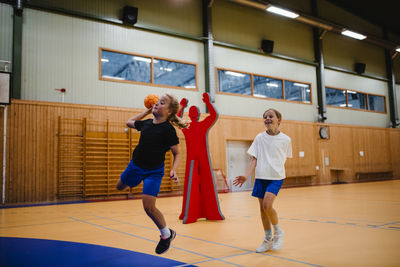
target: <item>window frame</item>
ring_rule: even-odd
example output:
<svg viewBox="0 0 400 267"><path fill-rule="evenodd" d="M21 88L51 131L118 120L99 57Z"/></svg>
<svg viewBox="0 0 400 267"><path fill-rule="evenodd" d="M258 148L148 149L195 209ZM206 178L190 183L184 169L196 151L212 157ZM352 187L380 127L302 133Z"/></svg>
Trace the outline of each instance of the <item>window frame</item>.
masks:
<svg viewBox="0 0 400 267"><path fill-rule="evenodd" d="M237 95L247 97L253 97L254 92L253 83L253 77L251 73L247 72L231 70L232 69L216 68L216 77L215 81L217 90L215 91L218 93L237 96ZM219 91L219 84L218 75L218 70L235 72L238 73L246 75L250 75L250 83L251 95L246 95L237 93L233 93L227 92Z"/></svg>
<svg viewBox="0 0 400 267"><path fill-rule="evenodd" d="M300 81L289 79L285 79L277 77L272 76L249 72L230 69L227 68L215 67L215 78L216 92L217 94L237 96L244 97L260 99L275 101L279 101L293 103L309 105L312 105L312 84L308 82ZM251 95L247 95L220 91L219 80L218 81L219 70L225 71L229 71L250 75L251 85ZM282 99L277 98L254 96L254 76L258 76L282 81ZM310 89L310 102L306 102L291 100L285 100L285 81L295 82L309 85Z"/></svg>
<svg viewBox="0 0 400 267"><path fill-rule="evenodd" d="M198 82L198 67L196 63L189 62L185 61L177 60L161 57L142 54L131 53L118 50L101 47L99 47L99 80L106 81L122 83L134 84L141 85L151 86L176 89L194 91L199 91ZM102 76L102 51L104 51L132 56L143 57L151 59L150 68L150 77L151 83L135 81L127 80L122 80L110 78L106 78ZM173 62L181 64L193 65L195 68L195 88L188 88L176 86L159 84L154 82L154 60L158 60L167 61Z"/></svg>
<svg viewBox="0 0 400 267"><path fill-rule="evenodd" d="M325 86L325 88L329 88L337 90L345 91L346 99L346 106L344 107L332 105L326 105L329 107L344 109L354 110L356 111L373 112L383 114L387 114L386 100L386 96L377 94L364 92L357 90L341 88L329 86ZM348 91L350 91L366 95L366 109L357 108L353 108L348 106ZM385 112L380 111L370 110L369 103L369 95L379 96L384 98L384 102Z"/></svg>
<svg viewBox="0 0 400 267"><path fill-rule="evenodd" d="M325 86L325 100L326 98L326 88L327 88L335 90L344 91L346 105L345 107L334 105L325 104L328 106L331 107L343 108L347 108L348 106L347 90L345 89L332 87L330 86Z"/></svg>
<svg viewBox="0 0 400 267"><path fill-rule="evenodd" d="M377 113L386 114L387 114L386 96L382 95L375 94L371 93L368 93L367 96L368 111ZM370 110L369 107L369 95L383 97L384 101L384 106L385 110L384 112L382 111Z"/></svg>
<svg viewBox="0 0 400 267"><path fill-rule="evenodd" d="M312 104L312 85L311 83L294 80L288 79L283 79L283 99L288 102L298 103L307 104ZM286 99L285 90L285 81L289 81L289 82L305 84L309 85L310 93L310 102L305 102L293 100L288 100Z"/></svg>

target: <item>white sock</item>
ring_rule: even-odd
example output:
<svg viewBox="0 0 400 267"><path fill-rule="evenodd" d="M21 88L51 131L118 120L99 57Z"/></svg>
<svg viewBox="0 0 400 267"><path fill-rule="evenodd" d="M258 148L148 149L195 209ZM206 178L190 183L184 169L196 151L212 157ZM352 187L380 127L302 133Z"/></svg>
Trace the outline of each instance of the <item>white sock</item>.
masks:
<svg viewBox="0 0 400 267"><path fill-rule="evenodd" d="M164 227L163 229L159 229L161 234L161 237L164 239L166 239L170 237L171 235L170 228L169 230L168 226Z"/></svg>
<svg viewBox="0 0 400 267"><path fill-rule="evenodd" d="M265 230L265 240L271 240L272 238L272 231L270 230Z"/></svg>
<svg viewBox="0 0 400 267"><path fill-rule="evenodd" d="M279 225L279 223L275 225L273 225L274 231L276 233L281 231L281 229Z"/></svg>

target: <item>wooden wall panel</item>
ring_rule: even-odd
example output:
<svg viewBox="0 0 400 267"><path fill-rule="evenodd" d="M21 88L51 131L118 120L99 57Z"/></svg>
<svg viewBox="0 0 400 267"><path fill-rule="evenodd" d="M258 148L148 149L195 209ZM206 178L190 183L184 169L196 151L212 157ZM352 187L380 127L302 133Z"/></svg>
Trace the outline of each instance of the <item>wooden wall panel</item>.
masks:
<svg viewBox="0 0 400 267"><path fill-rule="evenodd" d="M120 132L125 130L124 124L128 118L144 110L123 108L18 100L13 100L7 111L6 202L8 204L57 201L58 177L59 167L58 163L59 147L57 142L59 133L58 124L59 117L80 120L85 119L96 122L88 126L90 131L101 131L105 130L104 122L109 121L110 132ZM293 144L293 159L288 159L286 167L288 176L315 176L312 184L328 184L335 181L335 167L344 177L345 181L355 181L355 173L360 172L392 172L394 177L400 178L400 130L369 127L364 127L344 125L329 125L330 140L321 140L318 135L319 123L288 121L282 121L281 130L292 138ZM252 141L257 134L266 129L261 118L248 118L229 116L220 116L215 125L210 129L208 137L209 145L209 151L214 169L220 169L226 175L226 144L228 140ZM182 192L184 179L186 150L182 131L176 130L181 141L180 149L184 157L178 171L181 181L179 185L172 185L173 192ZM77 134L82 133L82 128L77 124L71 123L63 132ZM329 157L329 166L325 166L324 157ZM304 151L304 157L299 156L300 151ZM364 157L360 156L359 151L364 151ZM2 107L0 115L5 111ZM201 114L203 119L207 114ZM3 132L3 123L0 128Z"/></svg>
<svg viewBox="0 0 400 267"><path fill-rule="evenodd" d="M0 132L1 130L0 137L0 169L1 174L0 177L1 177L0 182L0 198L3 198L3 166L4 168L3 161L3 148L4 148L3 144L4 138L3 139L3 134L4 126L3 128L4 122L4 114L5 110L6 109L2 108L0 110ZM3 201L4 200L1 200L1 204Z"/></svg>
<svg viewBox="0 0 400 267"><path fill-rule="evenodd" d="M393 171L393 177L400 178L400 130L398 129L389 129L389 143L391 154L392 164L391 168Z"/></svg>

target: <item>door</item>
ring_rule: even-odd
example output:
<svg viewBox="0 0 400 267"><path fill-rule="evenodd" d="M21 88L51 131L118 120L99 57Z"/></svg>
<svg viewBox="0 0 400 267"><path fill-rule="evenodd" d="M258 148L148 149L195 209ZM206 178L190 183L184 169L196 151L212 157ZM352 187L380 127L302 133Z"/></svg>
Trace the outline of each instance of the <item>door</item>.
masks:
<svg viewBox="0 0 400 267"><path fill-rule="evenodd" d="M248 165L250 161L250 156L246 153L252 142L244 141L227 141L227 182L229 187L232 192L239 191L243 191L252 190L253 186L253 173L249 178L242 186L241 188L233 186L233 181L235 177L240 175L244 175L247 169Z"/></svg>

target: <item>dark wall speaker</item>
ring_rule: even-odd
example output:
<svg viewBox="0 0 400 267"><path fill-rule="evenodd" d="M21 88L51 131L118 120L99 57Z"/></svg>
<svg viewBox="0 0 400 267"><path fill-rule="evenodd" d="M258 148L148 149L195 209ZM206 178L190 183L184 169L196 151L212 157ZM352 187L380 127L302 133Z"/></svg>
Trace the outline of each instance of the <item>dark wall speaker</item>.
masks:
<svg viewBox="0 0 400 267"><path fill-rule="evenodd" d="M138 8L130 6L125 6L123 9L123 21L124 23L133 25L134 24L137 22L138 14Z"/></svg>
<svg viewBox="0 0 400 267"><path fill-rule="evenodd" d="M266 53L271 53L273 52L274 42L275 41L267 40L262 40L261 47L262 50Z"/></svg>
<svg viewBox="0 0 400 267"><path fill-rule="evenodd" d="M360 74L364 73L366 68L366 64L365 63L361 63L357 62L357 64L356 62L354 66L355 72L356 72Z"/></svg>

